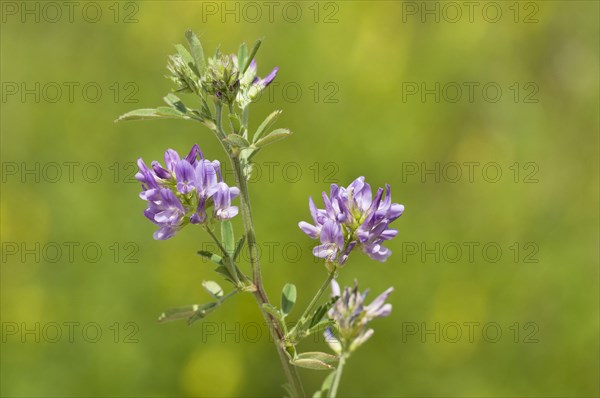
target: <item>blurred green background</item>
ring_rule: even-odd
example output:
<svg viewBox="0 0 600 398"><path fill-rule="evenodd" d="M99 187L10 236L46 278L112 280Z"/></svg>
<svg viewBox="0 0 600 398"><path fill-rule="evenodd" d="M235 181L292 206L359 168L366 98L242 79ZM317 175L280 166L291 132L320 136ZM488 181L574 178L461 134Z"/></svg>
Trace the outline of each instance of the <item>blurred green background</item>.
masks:
<svg viewBox="0 0 600 398"><path fill-rule="evenodd" d="M2 197L1 202L1 395L6 397L157 396L279 396L284 378L273 345L268 339L259 313L251 296L234 298L202 324L156 324L156 317L166 308L210 300L199 283L214 278L212 267L193 254L209 240L201 230L188 227L170 241L153 241L154 226L143 217L138 184L130 180L136 158L161 159L166 147L185 152L197 141L208 158L224 159L217 140L198 123L178 121L112 123L117 116L132 109L157 106L172 86L164 77L167 57L189 27L198 33L208 54L220 43L223 51L233 52L241 42L265 38L257 59L261 77L278 64L277 84L252 108L250 122L254 127L273 109L285 110L277 125L294 130L294 136L259 153L260 174L251 189L266 288L275 302L284 283L291 281L299 287L299 305L304 307L327 273L309 254L313 243L295 225L309 218L307 198L327 189L331 181L346 185L361 174L374 186L391 183L394 200L407 206L405 214L395 223L400 233L389 245L395 254L383 265L355 252L339 279L348 285L355 278L374 295L393 284L393 315L375 322L376 335L348 362L339 396L469 396L486 397L599 396L598 153L599 3L594 1L476 2L472 12L463 3L378 1L236 3L180 1L82 2L71 13L61 2L2 2L1 49L2 109L1 116ZM308 391L315 391L326 373L301 371ZM406 90L436 87L439 97ZM326 350L321 342L308 342L304 348ZM475 84L473 100L468 99L468 82ZM468 162L478 162L470 181ZM454 102L457 86L462 88L462 97ZM463 174L454 180L458 163ZM494 88L503 90L496 102Z"/></svg>

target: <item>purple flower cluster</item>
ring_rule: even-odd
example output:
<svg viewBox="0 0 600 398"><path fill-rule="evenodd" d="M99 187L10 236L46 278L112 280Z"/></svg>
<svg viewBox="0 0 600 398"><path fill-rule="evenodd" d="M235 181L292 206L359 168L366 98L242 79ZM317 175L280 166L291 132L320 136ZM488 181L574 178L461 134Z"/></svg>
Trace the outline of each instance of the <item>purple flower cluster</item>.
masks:
<svg viewBox="0 0 600 398"><path fill-rule="evenodd" d="M372 259L383 262L391 255L391 250L382 246L384 241L391 239L397 235L397 230L388 228L389 224L401 216L404 210L404 205L391 202L390 186L386 184L386 189L379 188L373 199L371 187L361 175L346 188L332 184L329 198L325 192L322 193L325 209L318 209L313 200L309 197L309 205L314 225L303 221L298 224L301 230L313 239L320 239L321 244L313 248L313 254L330 262L345 263L349 254L357 245Z"/></svg>
<svg viewBox="0 0 600 398"><path fill-rule="evenodd" d="M139 171L136 175L136 179L142 183L142 191L139 196L149 204L144 213L146 217L160 227L154 234L154 239L165 240L175 235L176 232L188 223L201 224L207 221L207 210L212 207L212 217L218 220L227 220L238 214L238 206L232 206L231 202L239 193L239 189L235 187L230 187L223 181L219 162L206 160L196 143L188 155L182 159L175 150L169 149L164 154L165 167L155 160L149 168L140 157L138 161Z"/></svg>
<svg viewBox="0 0 600 398"><path fill-rule="evenodd" d="M354 287L346 287L342 292L337 282L334 279L331 284L332 292L332 297L339 297L338 299L328 312L328 317L335 322L334 330L328 327L325 332L326 340L332 349L339 354L343 351L348 352L353 351L370 338L374 332L373 329L367 329L367 324L373 319L387 316L391 313L392 305L385 302L393 290L391 286L368 305L365 304L365 299L368 293L368 289L362 293L358 291L358 286L356 280Z"/></svg>

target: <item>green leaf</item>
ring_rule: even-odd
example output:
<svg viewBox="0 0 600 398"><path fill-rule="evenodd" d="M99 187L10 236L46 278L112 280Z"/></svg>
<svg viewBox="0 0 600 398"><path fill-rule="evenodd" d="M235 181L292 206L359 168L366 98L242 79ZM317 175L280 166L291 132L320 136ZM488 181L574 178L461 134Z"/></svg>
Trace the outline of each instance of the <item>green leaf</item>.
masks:
<svg viewBox="0 0 600 398"><path fill-rule="evenodd" d="M178 111L182 113L187 113L187 109L185 105L180 99L180 98L175 95L171 93L170 93L162 99L167 103L167 104Z"/></svg>
<svg viewBox="0 0 600 398"><path fill-rule="evenodd" d="M249 55L246 59L243 68L240 67L241 73L241 74L245 73L251 62L255 56L261 44L261 40L257 40L254 45Z"/></svg>
<svg viewBox="0 0 600 398"><path fill-rule="evenodd" d="M326 363L321 361L317 359L295 359L290 362L294 365L299 367L306 368L316 370L330 370L335 368Z"/></svg>
<svg viewBox="0 0 600 398"><path fill-rule="evenodd" d="M164 107L160 106L162 107L157 107L156 110L157 114L162 117L170 117L177 118L190 119L186 115L176 109L175 109L168 107Z"/></svg>
<svg viewBox="0 0 600 398"><path fill-rule="evenodd" d="M202 282L202 285L207 292L212 296L217 299L223 298L224 292L222 288L217 282L211 281L206 281L206 280Z"/></svg>
<svg viewBox="0 0 600 398"><path fill-rule="evenodd" d="M318 324L321 320L327 311L327 309L326 305L321 305L323 306L318 307L313 316L309 325L309 329L310 328Z"/></svg>
<svg viewBox="0 0 600 398"><path fill-rule="evenodd" d="M297 291L295 285L288 283L283 287L281 301L281 306L284 317L289 314L294 305L296 301L297 295Z"/></svg>
<svg viewBox="0 0 600 398"><path fill-rule="evenodd" d="M209 260L218 265L223 265L222 258L222 257L218 255L208 251L204 251L202 250L197 252L199 255Z"/></svg>
<svg viewBox="0 0 600 398"><path fill-rule="evenodd" d="M190 325L199 320L205 317L216 309L219 305L219 303L215 302L211 302L200 306L199 307L191 317L189 317L187 322L189 326Z"/></svg>
<svg viewBox="0 0 600 398"><path fill-rule="evenodd" d="M258 140L255 144L255 146L260 148L265 146L283 139L287 137L293 133L287 129L276 129L266 136Z"/></svg>
<svg viewBox="0 0 600 398"><path fill-rule="evenodd" d="M197 76L200 77L200 74L196 66L194 58L191 55L187 49L183 45L179 44L175 44L175 47L177 51L184 61Z"/></svg>
<svg viewBox="0 0 600 398"><path fill-rule="evenodd" d="M237 134L230 134L223 140L233 146L241 148L246 148L250 146L250 144L246 139L241 136Z"/></svg>
<svg viewBox="0 0 600 398"><path fill-rule="evenodd" d="M206 304L198 305L198 304L180 307L169 309L164 312L159 316L158 321L161 323L189 318L200 315L203 317L206 315L218 305L218 303L212 302Z"/></svg>
<svg viewBox="0 0 600 398"><path fill-rule="evenodd" d="M236 282L230 272L229 268L224 265L218 266L220 267L215 268L215 271L228 281L234 284L236 284Z"/></svg>
<svg viewBox="0 0 600 398"><path fill-rule="evenodd" d="M339 298L340 297L333 297L327 302L318 307L313 314L313 315L309 324L309 328L311 328L319 324L320 323L327 312L335 303Z"/></svg>
<svg viewBox="0 0 600 398"><path fill-rule="evenodd" d="M264 132L269 129L282 113L282 111L280 110L276 110L266 117L265 119L258 128L256 132L253 137L253 143L260 139Z"/></svg>
<svg viewBox="0 0 600 398"><path fill-rule="evenodd" d="M168 107L159 107L155 109L145 108L147 109L139 109L128 112L120 116L115 122L130 120L162 119L174 118L185 119L189 119L189 117L175 109Z"/></svg>
<svg viewBox="0 0 600 398"><path fill-rule="evenodd" d="M241 275L239 270L233 261L232 257L228 256L224 258L224 264L227 269L228 269L229 273L232 277L234 285L238 285L239 284Z"/></svg>
<svg viewBox="0 0 600 398"><path fill-rule="evenodd" d="M242 238L237 243L234 255L234 261L237 261L241 252L242 249L245 242L246 236L242 234Z"/></svg>
<svg viewBox="0 0 600 398"><path fill-rule="evenodd" d="M227 220L221 221L221 235L222 243L229 257L232 257L235 251L235 240L233 228L231 221Z"/></svg>
<svg viewBox="0 0 600 398"><path fill-rule="evenodd" d="M339 360L337 356L322 352L304 352L306 353L301 353L297 355L296 359L311 359L318 360L328 365L332 366L336 364Z"/></svg>
<svg viewBox="0 0 600 398"><path fill-rule="evenodd" d="M190 47L191 53L195 63L197 71L199 72L199 77L203 74L206 66L204 52L201 43L199 39L193 31L187 30L185 33L185 35Z"/></svg>
<svg viewBox="0 0 600 398"><path fill-rule="evenodd" d="M242 43L240 46L237 57L238 59L238 68L242 66L243 64L245 67L245 63L248 53L248 51L246 43Z"/></svg>
<svg viewBox="0 0 600 398"><path fill-rule="evenodd" d="M166 322L184 319L188 318L194 314L199 305L190 305L187 306L169 309L164 312L159 316L158 321L161 322Z"/></svg>

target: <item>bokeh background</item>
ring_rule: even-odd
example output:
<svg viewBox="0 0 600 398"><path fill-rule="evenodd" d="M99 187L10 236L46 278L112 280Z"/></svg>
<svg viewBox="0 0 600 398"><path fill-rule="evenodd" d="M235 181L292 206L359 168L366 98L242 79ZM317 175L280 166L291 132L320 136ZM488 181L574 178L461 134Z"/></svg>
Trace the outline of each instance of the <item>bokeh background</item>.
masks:
<svg viewBox="0 0 600 398"><path fill-rule="evenodd" d="M331 182L346 184L361 174L374 186L391 183L394 200L407 206L404 216L395 223L401 233L388 245L395 253L384 265L354 253L339 280L349 285L355 277L375 294L393 284L393 316L375 321L375 337L354 355L345 372L339 396L469 396L486 397L599 396L598 152L599 3L594 1L476 2L471 14L462 2L345 1L248 3L179 1L81 2L71 13L60 2L2 2L1 49L1 143L2 171L1 226L1 395L7 397L278 396L284 377L252 297L236 296L202 324L156 324L157 316L166 308L210 300L199 283L214 278L212 267L193 254L209 241L200 229L186 228L170 241L153 241L154 226L143 217L132 161L160 159L166 147L185 152L197 141L208 158L224 158L217 141L201 124L183 121L112 122L118 115L135 108L159 106L172 84L165 78L167 57L189 27L198 33L208 54L220 43L223 51L236 51L239 43L265 39L258 56L260 75L279 65L278 84L253 107L250 120L255 127L273 109L284 109L278 125L295 131L292 137L261 152L257 160L261 173L250 186L266 287L275 302L284 283L291 281L299 287L299 307L306 305L326 275L324 267L309 256L313 244L295 224L309 216L306 198L327 189ZM316 391L326 373L301 370L308 392ZM320 341L310 341L303 348L327 350ZM406 91L436 88L439 94ZM462 97L457 101L455 87L462 87ZM473 99L469 98L468 84L474 84ZM470 179L468 162L476 162Z"/></svg>

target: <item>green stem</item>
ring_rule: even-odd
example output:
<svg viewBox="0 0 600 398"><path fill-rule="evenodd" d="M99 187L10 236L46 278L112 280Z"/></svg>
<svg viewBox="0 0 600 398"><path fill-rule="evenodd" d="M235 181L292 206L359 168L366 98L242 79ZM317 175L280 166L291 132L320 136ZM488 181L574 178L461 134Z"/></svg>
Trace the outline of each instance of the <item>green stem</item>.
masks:
<svg viewBox="0 0 600 398"><path fill-rule="evenodd" d="M230 159L233 166L236 181L240 190L241 212L249 250L249 256L252 272L252 278L255 289L253 293L262 314L269 328L271 335L274 339L283 369L294 397L304 397L306 396L297 368L290 363L287 352L285 350L285 335L278 323L269 313L264 310L263 305L269 303L267 295L263 288L259 260L257 250L257 243L253 223L247 181L244 175L239 158L231 153L227 148L226 144L222 141L225 136L222 126L221 114L222 110L221 104L217 102L216 108L217 114L216 120L217 128L217 133Z"/></svg>
<svg viewBox="0 0 600 398"><path fill-rule="evenodd" d="M218 300L219 304L219 305L228 299L232 297L236 294L240 292L240 290L239 289L235 289L230 292L222 297L222 298Z"/></svg>
<svg viewBox="0 0 600 398"><path fill-rule="evenodd" d="M222 252L223 256L227 256L228 254L226 250L218 239L214 234L210 228L206 227L205 229Z"/></svg>
<svg viewBox="0 0 600 398"><path fill-rule="evenodd" d="M300 323L305 321L305 319L314 309L325 291L329 286L332 280L335 276L336 270L335 272L335 268L332 272L330 272L327 278L323 283L299 319L297 323L290 331L289 335L293 335Z"/></svg>
<svg viewBox="0 0 600 398"><path fill-rule="evenodd" d="M333 382L328 394L328 398L335 398L337 394L337 392L342 374L343 373L343 369L345 362L346 356L343 352L339 360L338 366L335 372L335 374Z"/></svg>
<svg viewBox="0 0 600 398"><path fill-rule="evenodd" d="M205 227L205 229L217 245L221 251L224 257L228 257L232 261L228 263L226 259L225 265L228 269L234 281L238 288L245 285L249 280L247 276L239 270L233 258L230 257L229 254L222 244L213 232L209 227ZM241 275L244 282L243 284L240 284L238 273Z"/></svg>

